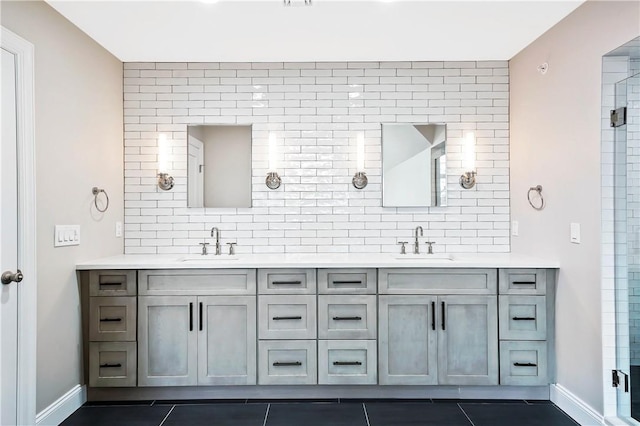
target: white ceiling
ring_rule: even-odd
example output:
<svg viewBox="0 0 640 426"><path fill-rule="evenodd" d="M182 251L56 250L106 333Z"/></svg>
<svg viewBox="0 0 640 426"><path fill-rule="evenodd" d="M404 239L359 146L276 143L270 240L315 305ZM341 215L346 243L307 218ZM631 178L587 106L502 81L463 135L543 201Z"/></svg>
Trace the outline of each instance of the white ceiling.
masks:
<svg viewBox="0 0 640 426"><path fill-rule="evenodd" d="M182 62L187 61L218 62L285 61L378 61L427 60L508 60L580 5L584 0L547 1L543 0L463 1L359 1L313 0L313 6L304 6L304 0L291 0L293 6L285 7L282 0L245 1L241 0L201 1L89 1L47 0L49 4L123 62L142 61Z"/></svg>

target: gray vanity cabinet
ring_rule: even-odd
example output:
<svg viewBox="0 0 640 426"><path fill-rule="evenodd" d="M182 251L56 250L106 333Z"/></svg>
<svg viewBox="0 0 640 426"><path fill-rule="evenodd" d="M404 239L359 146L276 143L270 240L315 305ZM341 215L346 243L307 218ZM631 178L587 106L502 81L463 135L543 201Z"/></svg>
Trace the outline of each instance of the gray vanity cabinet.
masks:
<svg viewBox="0 0 640 426"><path fill-rule="evenodd" d="M138 302L138 386L246 385L256 384L256 322L255 269L195 269L191 270L144 270L139 273L140 284Z"/></svg>
<svg viewBox="0 0 640 426"><path fill-rule="evenodd" d="M499 375L498 350L497 285L497 271L488 269L441 270L437 269L407 269L380 269L379 324L379 334L380 384L393 385L497 385Z"/></svg>
<svg viewBox="0 0 640 426"><path fill-rule="evenodd" d="M255 296L249 296L145 296L139 298L139 373L138 382L140 386L234 385L256 384L256 345Z"/></svg>

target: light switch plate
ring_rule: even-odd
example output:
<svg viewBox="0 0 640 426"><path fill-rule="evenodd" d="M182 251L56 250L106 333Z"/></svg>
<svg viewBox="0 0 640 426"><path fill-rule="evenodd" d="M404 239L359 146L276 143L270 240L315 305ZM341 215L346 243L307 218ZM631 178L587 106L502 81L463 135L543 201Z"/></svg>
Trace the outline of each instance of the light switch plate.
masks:
<svg viewBox="0 0 640 426"><path fill-rule="evenodd" d="M580 244L581 242L581 233L580 224L578 223L571 223L570 226L570 239L571 243Z"/></svg>
<svg viewBox="0 0 640 426"><path fill-rule="evenodd" d="M118 237L122 237L122 222L120 221L116 221L115 226L115 236Z"/></svg>
<svg viewBox="0 0 640 426"><path fill-rule="evenodd" d="M80 225L55 225L54 240L54 247L80 245Z"/></svg>
<svg viewBox="0 0 640 426"><path fill-rule="evenodd" d="M512 223L511 232L512 236L518 236L519 234L519 222L514 220Z"/></svg>

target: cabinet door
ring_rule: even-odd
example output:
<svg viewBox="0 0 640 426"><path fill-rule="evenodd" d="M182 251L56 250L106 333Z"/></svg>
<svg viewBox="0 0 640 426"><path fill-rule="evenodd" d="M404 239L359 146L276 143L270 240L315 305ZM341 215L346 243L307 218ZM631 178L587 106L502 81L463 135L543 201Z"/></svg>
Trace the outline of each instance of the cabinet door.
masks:
<svg viewBox="0 0 640 426"><path fill-rule="evenodd" d="M256 296L210 296L198 298L198 385L256 385Z"/></svg>
<svg viewBox="0 0 640 426"><path fill-rule="evenodd" d="M497 300L496 296L465 296L439 296L438 301L439 316L438 331L438 382L442 385L498 385L498 347Z"/></svg>
<svg viewBox="0 0 640 426"><path fill-rule="evenodd" d="M434 309L436 305L436 296L379 296L379 383L386 385L428 385L437 383L437 350L436 313Z"/></svg>
<svg viewBox="0 0 640 426"><path fill-rule="evenodd" d="M139 355L138 370L138 386L166 386L197 385L197 339L196 316L196 298L187 296L140 296L138 300L139 317L138 330L138 351Z"/></svg>

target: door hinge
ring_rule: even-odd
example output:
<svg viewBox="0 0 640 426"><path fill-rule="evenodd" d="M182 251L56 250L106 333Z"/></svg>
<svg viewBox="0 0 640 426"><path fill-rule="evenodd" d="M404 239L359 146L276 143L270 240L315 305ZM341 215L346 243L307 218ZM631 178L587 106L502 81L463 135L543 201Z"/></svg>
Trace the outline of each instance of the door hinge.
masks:
<svg viewBox="0 0 640 426"><path fill-rule="evenodd" d="M625 373L620 370L612 370L612 387L619 387L621 384L621 380L620 375L624 376L623 383L624 388L624 392L627 393L629 392L629 376Z"/></svg>
<svg viewBox="0 0 640 426"><path fill-rule="evenodd" d="M627 107L621 107L610 111L610 127L618 127L627 124Z"/></svg>

